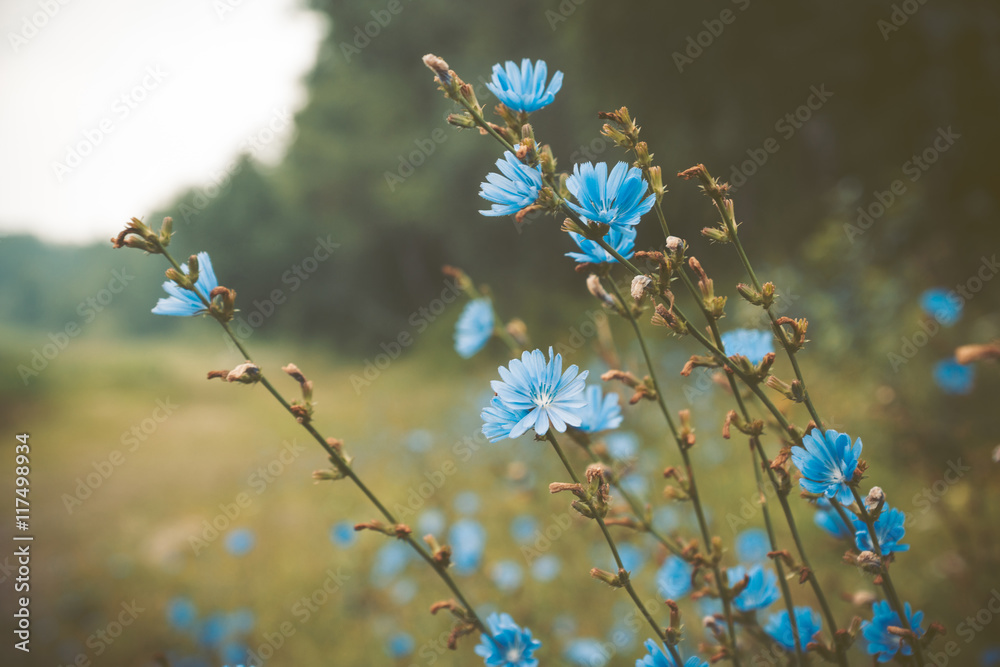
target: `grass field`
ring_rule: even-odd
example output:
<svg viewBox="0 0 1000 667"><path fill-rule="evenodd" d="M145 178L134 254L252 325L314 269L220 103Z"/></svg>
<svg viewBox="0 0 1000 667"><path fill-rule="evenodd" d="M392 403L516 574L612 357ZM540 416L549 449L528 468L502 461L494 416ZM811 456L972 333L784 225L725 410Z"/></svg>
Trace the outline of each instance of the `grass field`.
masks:
<svg viewBox="0 0 1000 667"><path fill-rule="evenodd" d="M262 388L204 380L206 370L232 367L239 362L205 322L192 322L187 340L114 343L94 337L75 340L35 379L6 386L2 411L9 454L15 432L31 433L33 665L147 665L164 653L174 666L241 664L249 648L273 665L472 665L474 637L465 638L456 654L443 648L451 621L427 612L429 605L450 595L421 562L401 560L385 536L363 531L350 546L334 542L330 533L338 523L375 519L377 513L347 481L314 483L310 472L327 466L322 452ZM277 369L292 360L315 382L318 430L344 440L360 476L421 535L430 528L446 541L449 527L473 518L487 530L485 556L473 573L455 575L480 612L506 611L543 641L541 664L569 664L563 653L575 640L588 637L613 648L610 665L633 665L650 630L626 631L629 598L588 577L589 568L613 565L596 527L568 508L569 498L547 493L548 481L568 481L547 444L527 438L490 445L479 434L479 412L491 395L488 383L508 354L497 344L467 363L445 350L450 323L441 323L362 387L365 364L334 359L322 350L251 344L264 370L291 399L298 386ZM951 664L972 665L997 629L984 626L967 644L954 628L986 605L995 584L997 491L986 469L989 452L972 439L911 462L890 395L852 367L823 368L807 357L806 370L828 379L815 393L837 428L863 437L872 479L888 491L891 503L913 514L906 540L914 550L899 557L894 577L904 597L950 628L962 655ZM721 438L721 420L731 401L723 389L698 372L684 382L676 373L686 357L679 344L662 344L672 409L692 408L699 441L693 455L714 530L727 545L726 565L737 565L732 538L745 527L762 527L745 437ZM652 402L625 408L624 430L635 434L640 444L632 489L657 507L656 524L686 539L697 535L689 505L664 502L661 470L679 459ZM811 508L793 492L793 506L815 568L842 623L865 611L843 598L875 587L853 568L839 563L845 548L813 525ZM656 598L656 570L666 553L647 536L613 527L633 562L633 580L644 595ZM16 332L5 338L4 361L12 368L39 337ZM942 488L933 487L957 452L977 467ZM701 639L702 605L686 601L687 652ZM605 369L587 342L567 357L598 375ZM781 544L792 545L776 502L772 506ZM809 589L791 582L797 603L816 605ZM639 371L631 348L620 343L625 364ZM404 658L389 655L407 644L403 632L414 642ZM585 456L566 439L581 472ZM852 664L870 664L858 646ZM917 500L923 488L935 490L923 504Z"/></svg>

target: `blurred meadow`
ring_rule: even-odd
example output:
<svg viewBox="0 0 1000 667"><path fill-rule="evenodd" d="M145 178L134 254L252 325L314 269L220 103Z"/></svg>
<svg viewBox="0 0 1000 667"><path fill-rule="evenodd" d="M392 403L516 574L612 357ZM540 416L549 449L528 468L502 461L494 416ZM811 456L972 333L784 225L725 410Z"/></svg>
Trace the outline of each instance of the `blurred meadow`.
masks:
<svg viewBox="0 0 1000 667"><path fill-rule="evenodd" d="M108 221L82 244L60 243L51 229L28 235L8 219L0 248L0 417L5 461L13 461L14 433L31 433L32 643L30 656L12 650L9 630L0 651L2 665L156 665L219 667L263 659L266 665L473 665L476 636L447 651L450 619L427 608L451 594L399 541L350 527L378 515L347 481L314 483L311 473L328 465L325 454L261 387L205 381L205 373L244 361L210 318L164 318L149 312L161 295L165 261L107 243L133 214L155 225L172 215L176 256L209 251L221 283L238 291L235 329L269 377L290 397L298 387L277 369L292 361L315 383L316 427L345 442L355 470L418 536L431 532L474 554L454 575L480 613L508 612L542 641L541 665L633 666L650 628L631 623L629 599L588 576L592 567L615 569L599 532L546 487L567 477L545 444L527 436L490 445L482 435L480 412L493 395L489 383L511 355L496 338L469 361L455 354L452 334L463 306L440 267L458 265L488 290L502 319L523 318L534 348L553 346L597 382L611 358L642 377L642 358L627 323L601 309L564 253L575 249L552 217L482 218L478 187L500 154L489 138L445 123L453 103L442 99L420 57L433 51L476 87L489 115L496 100L478 91L495 61L543 58L566 76L556 103L531 118L540 140L551 144L563 171L576 162L632 160L601 135L597 113L628 105L664 172L666 216L729 298L724 330L768 324L734 292L745 274L730 246L712 245L698 231L716 222L707 197L672 174L700 162L734 185L741 236L761 278L777 284L782 315L809 318L809 343L800 356L810 391L831 427L862 439L869 468L863 489L877 483L907 516L906 544L892 568L898 589L949 633L932 647L944 665L1000 665L1000 624L988 604L1000 595L1000 436L995 422L1000 366L975 364L971 384L934 374L959 346L1000 339L1000 181L994 160L1000 147L1000 8L994 2L686 3L513 2L490 6L442 2L313 3L307 9L323 32L287 146L274 164L235 154L225 174ZM722 420L733 400L713 369L679 375L697 345L646 325L670 408L691 410L698 441L692 452L712 530L726 544L725 567L761 560L756 486L745 436L722 439ZM605 382L605 391L621 391L623 426L594 438L630 471L625 480L662 532L688 539L698 536L690 504L665 499L663 469L680 463L653 402L628 405L629 392ZM791 504L815 569L841 622L870 613L852 597L875 587L843 558L845 547L817 526L795 487ZM647 535L612 526L641 595L659 602L664 549ZM969 291L960 320L943 324L921 306L921 294L934 287ZM688 598L682 602L688 655L706 638L700 619L715 608ZM15 603L12 549L0 551L1 613L9 626ZM640 226L637 248L662 244L651 218ZM13 464L5 462L0 491L13 504ZM781 400L792 422L809 423L804 407ZM791 580L796 604L814 604L812 592ZM872 664L860 641L850 652L851 665ZM569 455L582 471L587 456L566 437ZM788 360L779 354L773 374L791 378ZM784 521L775 520L779 543L791 544ZM748 664L785 664L767 652Z"/></svg>

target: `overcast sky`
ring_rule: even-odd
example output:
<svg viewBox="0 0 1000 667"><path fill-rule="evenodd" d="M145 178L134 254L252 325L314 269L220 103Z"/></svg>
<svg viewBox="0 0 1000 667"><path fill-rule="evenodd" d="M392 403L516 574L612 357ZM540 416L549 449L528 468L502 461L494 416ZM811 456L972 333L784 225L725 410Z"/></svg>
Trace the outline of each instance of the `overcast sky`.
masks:
<svg viewBox="0 0 1000 667"><path fill-rule="evenodd" d="M241 151L250 150L267 163L279 159L292 133L291 118L306 100L301 78L311 67L326 26L320 17L301 8L299 0L3 0L0 4L0 95L0 236L27 231L51 240L76 243L108 239L130 216L145 217L187 186L209 184Z"/></svg>

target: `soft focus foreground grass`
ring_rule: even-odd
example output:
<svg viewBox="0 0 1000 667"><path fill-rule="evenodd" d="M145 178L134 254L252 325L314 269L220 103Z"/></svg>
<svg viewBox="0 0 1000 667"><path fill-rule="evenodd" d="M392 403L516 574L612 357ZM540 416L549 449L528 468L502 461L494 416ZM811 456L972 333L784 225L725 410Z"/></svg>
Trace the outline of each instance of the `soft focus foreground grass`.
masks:
<svg viewBox="0 0 1000 667"><path fill-rule="evenodd" d="M223 665L223 657L165 621L167 602L182 595L193 602L202 621L214 613L251 609L255 624L244 640L254 650L291 626L268 665L478 665L468 637L456 654L443 650L450 619L426 613L430 603L450 596L444 586L417 561L381 589L371 584L372 565L386 537L365 531L349 549L331 543L331 525L378 518L349 482L313 484L309 473L326 465L322 452L262 388L205 381L205 371L239 363L216 336L194 332L189 345L75 340L28 388L8 388L4 411L7 434L29 430L32 448L33 607L35 642L30 664L69 664L82 653L96 664L143 665L163 651L178 665ZM565 642L582 636L608 641L611 628L630 610L626 596L588 577L590 567L612 567L596 526L577 517L547 548L563 565L553 582L535 582L520 545L510 537L510 521L521 513L534 515L542 529L559 525L570 498L547 494L548 481L567 481L547 445L527 438L495 445L466 441L480 430L479 412L491 394L488 382L508 356L498 344L466 364L444 349L410 349L358 393L349 378L364 365L332 360L321 351L251 343L258 362L290 399L298 386L276 369L292 360L315 382L319 431L345 440L356 470L389 505L414 509L400 518L416 528L423 510L440 509L450 525L463 516L452 502L462 491L478 493L480 507L473 515L488 531L485 561L478 574L456 577L481 612L506 611L543 641L542 662L560 665ZM993 573L969 570L978 548L983 563L995 562L996 505L982 499L997 492L972 484L975 473L950 486L907 530L914 551L900 556L893 574L903 597L952 628L987 602ZM692 405L676 372L686 357L678 345L660 343L673 409L692 408L699 440L694 453L701 488L714 528L730 548L736 530L761 526L745 437L721 440L721 419L731 404L722 388L704 378ZM877 382L849 368L823 369L807 357L806 372L825 375L812 391L834 425L864 439L873 482L886 488L892 504L912 513L914 495L946 470L947 460L927 451L923 477L912 461L902 464L892 433L891 400ZM808 549L838 616L844 624L856 610L839 595L874 589L867 579L839 561L847 545L835 543L813 525L810 507L793 494L793 505ZM624 428L641 435L640 466L649 501L662 506L662 468L679 463L674 444L662 435L662 417L649 402L627 408ZM643 536L615 527L615 536L638 547L645 561L632 572L642 594L655 598L655 572L665 553ZM196 553L190 541L243 493L250 499L222 534ZM117 450L123 460L79 505L68 509L63 499ZM145 611L111 645L91 638L132 601ZM513 593L499 590L487 573L497 561L512 560L524 568L524 585ZM224 534L239 527L254 530L256 546L241 558L227 552ZM417 643L411 658L394 661L383 648L397 630L411 634ZM638 635L623 643L610 664L633 665L650 630L640 625ZM158 400L177 407L138 444L126 435L154 415ZM320 591L331 570L342 578L341 588L306 613L300 601ZM690 651L702 637L700 608L687 601L683 608ZM697 536L688 505L664 519L685 539ZM457 470L425 499L411 492L450 464ZM605 369L586 345L569 359L591 369L593 380ZM5 347L5 362L12 368L27 347L15 336ZM781 544L792 549L777 503L771 505ZM793 583L797 604L815 604L809 590ZM306 448L278 465L279 454L295 441ZM565 437L563 442L582 471L584 457ZM626 365L637 370L638 359L624 346ZM975 497L981 514L970 518L967 511ZM259 468L276 473L262 486ZM803 425L808 418L793 410L793 420ZM425 453L406 443L430 443ZM853 663L869 662L856 648ZM726 566L738 563L728 552Z"/></svg>

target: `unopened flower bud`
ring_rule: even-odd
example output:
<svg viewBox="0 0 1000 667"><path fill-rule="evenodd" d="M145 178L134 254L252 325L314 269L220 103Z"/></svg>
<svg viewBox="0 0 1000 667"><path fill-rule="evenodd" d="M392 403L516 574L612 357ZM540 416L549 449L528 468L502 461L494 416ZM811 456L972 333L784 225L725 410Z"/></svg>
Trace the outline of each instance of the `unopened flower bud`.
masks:
<svg viewBox="0 0 1000 667"><path fill-rule="evenodd" d="M614 588L619 588L624 585L620 578L620 574L616 575L604 570L597 568L593 568L590 572L592 577L601 581Z"/></svg>
<svg viewBox="0 0 1000 667"><path fill-rule="evenodd" d="M450 83L449 66L445 60L433 54L426 54L422 59L426 66L433 71L443 85L447 85Z"/></svg>
<svg viewBox="0 0 1000 667"><path fill-rule="evenodd" d="M878 572L881 568L881 561L875 553L871 551L862 551L857 557L856 561L858 566L869 572Z"/></svg>
<svg viewBox="0 0 1000 667"><path fill-rule="evenodd" d="M511 335L517 343L523 347L527 347L528 343L528 332L526 324L520 318L514 318L507 323L505 328L506 328L507 333Z"/></svg>
<svg viewBox="0 0 1000 667"><path fill-rule="evenodd" d="M646 289L652 282L651 278L645 275L638 275L633 278L631 285L631 297L638 303L642 302Z"/></svg>
<svg viewBox="0 0 1000 667"><path fill-rule="evenodd" d="M729 242L731 239L728 229L721 227L706 227L701 230L702 235L715 242Z"/></svg>
<svg viewBox="0 0 1000 667"><path fill-rule="evenodd" d="M191 255L188 260L188 266L187 279L192 285L198 281L199 277L199 262L196 255Z"/></svg>
<svg viewBox="0 0 1000 667"><path fill-rule="evenodd" d="M595 274L590 274L587 279L586 283L588 289L592 295L602 302L612 307L618 307L614 299L603 287L600 278Z"/></svg>
<svg viewBox="0 0 1000 667"><path fill-rule="evenodd" d="M261 375L259 367L255 364L248 361L236 367L230 371L226 378L228 382L239 382L245 384L252 384L258 382Z"/></svg>
<svg viewBox="0 0 1000 667"><path fill-rule="evenodd" d="M447 120L448 123L454 126L468 129L476 127L475 119L467 112L464 111L460 113L452 113L448 115Z"/></svg>
<svg viewBox="0 0 1000 667"><path fill-rule="evenodd" d="M675 252L683 248L684 241L680 237L672 236L667 236L665 245L668 250L672 252Z"/></svg>
<svg viewBox="0 0 1000 667"><path fill-rule="evenodd" d="M871 488L864 501L866 509L873 515L873 519L878 517L885 502L885 494L881 487L876 486Z"/></svg>
<svg viewBox="0 0 1000 667"><path fill-rule="evenodd" d="M956 349L955 354L955 360L960 364L966 365L978 361L1000 359L1000 342L995 342L991 344L981 344L965 345Z"/></svg>

